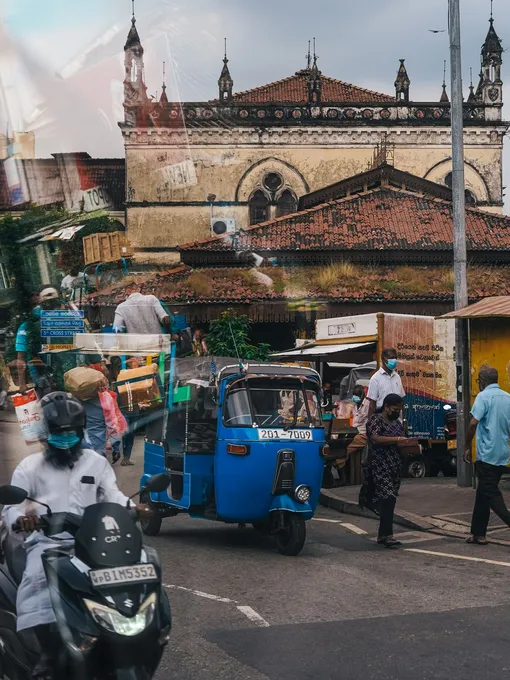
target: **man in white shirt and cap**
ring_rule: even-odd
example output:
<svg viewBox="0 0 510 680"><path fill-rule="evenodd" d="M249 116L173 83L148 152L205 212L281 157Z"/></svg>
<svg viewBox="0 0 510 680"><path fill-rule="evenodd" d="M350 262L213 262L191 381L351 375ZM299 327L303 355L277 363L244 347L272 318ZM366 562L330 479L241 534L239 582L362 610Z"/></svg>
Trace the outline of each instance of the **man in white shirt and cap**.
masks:
<svg viewBox="0 0 510 680"><path fill-rule="evenodd" d="M385 398L389 394L396 394L403 398L406 396L402 384L401 379L396 370L397 366L397 351L393 348L385 348L382 352L382 365L378 371L371 377L368 388L367 398L369 402L369 407L368 420L375 413L377 409L381 409Z"/></svg>

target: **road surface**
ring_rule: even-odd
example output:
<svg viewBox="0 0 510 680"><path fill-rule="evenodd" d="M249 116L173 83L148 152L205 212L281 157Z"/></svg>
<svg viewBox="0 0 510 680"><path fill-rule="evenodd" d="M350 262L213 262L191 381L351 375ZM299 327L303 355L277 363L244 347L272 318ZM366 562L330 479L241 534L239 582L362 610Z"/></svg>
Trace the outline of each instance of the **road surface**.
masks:
<svg viewBox="0 0 510 680"><path fill-rule="evenodd" d="M468 680L488 677L494 680L510 678L510 586L510 551L503 546L469 546L457 540L400 530L403 549L390 551L375 544L376 522L320 509L317 518L308 524L308 540L300 557L280 557L269 539L260 536L252 529L190 520L187 516L165 520L160 535L147 541L158 549L175 619L172 640L157 676L158 680L331 680L417 680L421 679ZM7 481L13 464L26 453L15 424L0 423L3 448L2 482ZM136 468L118 468L119 481L125 491L134 492L141 469L140 442L135 451Z"/></svg>

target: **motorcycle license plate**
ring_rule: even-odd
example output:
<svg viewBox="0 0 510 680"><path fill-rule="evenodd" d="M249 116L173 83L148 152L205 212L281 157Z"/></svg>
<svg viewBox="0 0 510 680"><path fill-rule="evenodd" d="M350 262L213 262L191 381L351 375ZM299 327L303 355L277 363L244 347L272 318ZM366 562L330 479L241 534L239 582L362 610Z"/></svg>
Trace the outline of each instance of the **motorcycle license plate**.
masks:
<svg viewBox="0 0 510 680"><path fill-rule="evenodd" d="M259 440L282 440L305 441L313 441L313 432L309 429L291 429L287 430L281 429L258 429L258 436Z"/></svg>
<svg viewBox="0 0 510 680"><path fill-rule="evenodd" d="M96 587L122 585L128 583L146 582L157 581L158 579L155 568L153 564L140 564L132 566L95 570L89 572L92 586Z"/></svg>
<svg viewBox="0 0 510 680"><path fill-rule="evenodd" d="M456 449L457 447L457 445L456 440L448 440L447 445L447 449L449 450Z"/></svg>

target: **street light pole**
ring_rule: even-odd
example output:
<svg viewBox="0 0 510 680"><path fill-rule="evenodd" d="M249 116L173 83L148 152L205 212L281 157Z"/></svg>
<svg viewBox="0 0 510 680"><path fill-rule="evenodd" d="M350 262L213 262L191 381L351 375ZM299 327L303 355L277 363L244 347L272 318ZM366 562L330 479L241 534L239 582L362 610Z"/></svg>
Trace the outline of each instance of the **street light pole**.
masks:
<svg viewBox="0 0 510 680"><path fill-rule="evenodd" d="M464 165L463 124L463 101L461 59L460 0L449 0L449 23L451 70L451 118L452 152L453 227L454 263L454 294L456 311L468 305L466 236L465 221L465 188ZM467 420L469 413L469 358L467 324L466 319L456 319L456 352L457 386L457 485L462 487L471 486L471 466L464 462L463 456L465 449Z"/></svg>

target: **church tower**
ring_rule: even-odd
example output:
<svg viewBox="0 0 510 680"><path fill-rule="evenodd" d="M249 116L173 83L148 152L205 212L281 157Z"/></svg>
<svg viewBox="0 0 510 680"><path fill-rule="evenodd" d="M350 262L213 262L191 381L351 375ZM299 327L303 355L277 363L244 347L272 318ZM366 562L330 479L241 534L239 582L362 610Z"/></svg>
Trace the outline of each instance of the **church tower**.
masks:
<svg viewBox="0 0 510 680"><path fill-rule="evenodd" d="M227 50L226 37L225 39L225 52L223 62L223 67L218 81L219 93L219 99L220 103L227 104L231 103L232 99L233 85L234 84L228 66Z"/></svg>
<svg viewBox="0 0 510 680"><path fill-rule="evenodd" d="M148 102L147 89L144 80L144 52L136 26L136 20L134 12L134 0L133 1L133 7L132 24L124 47L125 57L124 102L125 118L125 122L132 125L136 125L136 109Z"/></svg>
<svg viewBox="0 0 510 680"><path fill-rule="evenodd" d="M501 41L496 32L494 26L494 20L491 11L491 16L489 21L490 25L481 53L481 65L480 80L476 94L477 100L489 106L494 107L492 111L489 109L486 113L487 120L501 120L502 116L503 94L503 83L501 79L501 71L503 50Z"/></svg>
<svg viewBox="0 0 510 680"><path fill-rule="evenodd" d="M405 65L405 59L400 59L400 65L395 82L396 97L397 101L409 102L410 81Z"/></svg>

